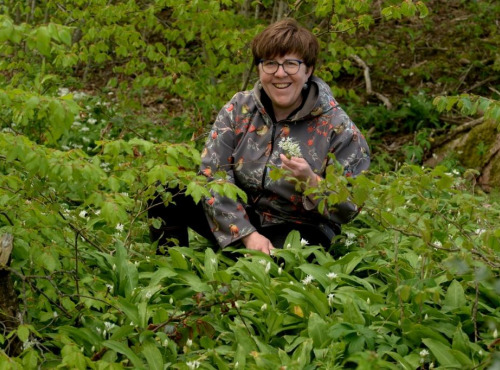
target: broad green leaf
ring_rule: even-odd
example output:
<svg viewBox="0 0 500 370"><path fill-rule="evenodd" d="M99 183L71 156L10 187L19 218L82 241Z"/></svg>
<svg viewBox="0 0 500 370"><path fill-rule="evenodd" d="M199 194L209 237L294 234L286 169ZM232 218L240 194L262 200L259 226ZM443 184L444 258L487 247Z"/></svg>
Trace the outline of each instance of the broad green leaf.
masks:
<svg viewBox="0 0 500 370"><path fill-rule="evenodd" d="M101 343L106 347L116 352L126 356L134 365L138 369L147 369L144 363L127 345L122 342L112 340L108 340Z"/></svg>
<svg viewBox="0 0 500 370"><path fill-rule="evenodd" d="M463 287L457 280L453 280L447 290L444 301L443 310L446 311L462 308L466 305L466 299Z"/></svg>
<svg viewBox="0 0 500 370"><path fill-rule="evenodd" d="M308 326L308 333L309 337L313 340L314 348L318 349L326 347L331 340L328 334L328 326L327 322L320 317L320 316L315 313L311 313L309 317Z"/></svg>
<svg viewBox="0 0 500 370"><path fill-rule="evenodd" d="M443 343L439 341L435 340L431 338L425 338L421 340L429 349L440 365L451 368L461 369L462 365L457 360L450 347Z"/></svg>
<svg viewBox="0 0 500 370"><path fill-rule="evenodd" d="M35 36L36 47L40 52L42 54L46 56L50 56L50 43L51 39L49 31L47 27L43 26L38 28L34 36Z"/></svg>
<svg viewBox="0 0 500 370"><path fill-rule="evenodd" d="M344 321L348 323L364 325L365 323L365 319L361 313L356 303L350 299L348 299L344 305L343 311L343 315Z"/></svg>
<svg viewBox="0 0 500 370"><path fill-rule="evenodd" d="M142 352L148 363L149 369L164 369L164 364L162 355L154 340L148 339L142 345Z"/></svg>
<svg viewBox="0 0 500 370"><path fill-rule="evenodd" d="M205 273L208 279L210 280L214 280L214 274L217 270L218 264L217 256L216 255L211 248L207 248L205 251L205 257L204 261Z"/></svg>
<svg viewBox="0 0 500 370"><path fill-rule="evenodd" d="M171 259L172 267L176 269L187 270L188 270L188 264L184 256L178 249L174 248L170 248L169 252Z"/></svg>
<svg viewBox="0 0 500 370"><path fill-rule="evenodd" d="M182 280L192 289L196 292L205 292L210 291L210 286L206 283L202 281L199 277L192 272L188 271L179 271L178 274L178 278Z"/></svg>
<svg viewBox="0 0 500 370"><path fill-rule="evenodd" d="M29 326L24 324L21 324L17 329L17 335L22 342L26 342L29 338L29 332L30 334Z"/></svg>
<svg viewBox="0 0 500 370"><path fill-rule="evenodd" d="M412 370L415 368L411 364L400 355L398 353L390 351L386 352L385 353L385 354L391 357L405 370Z"/></svg>

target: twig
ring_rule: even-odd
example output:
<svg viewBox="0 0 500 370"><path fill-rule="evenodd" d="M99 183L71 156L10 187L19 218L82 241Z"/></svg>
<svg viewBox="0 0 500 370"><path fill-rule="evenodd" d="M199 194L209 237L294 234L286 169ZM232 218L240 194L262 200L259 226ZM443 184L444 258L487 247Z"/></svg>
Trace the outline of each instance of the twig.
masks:
<svg viewBox="0 0 500 370"><path fill-rule="evenodd" d="M250 80L250 77L252 73L254 66L254 64L253 59L251 63L251 64L247 71L246 77L242 86L241 91L245 91L246 90Z"/></svg>
<svg viewBox="0 0 500 370"><path fill-rule="evenodd" d="M388 109L392 109L392 105L388 98L382 94L377 92L373 92L372 85L370 75L370 70L366 63L357 55L354 54L349 57L353 60L354 60L359 67L363 68L366 88L366 91L368 95L373 95L377 97L387 108Z"/></svg>
<svg viewBox="0 0 500 370"><path fill-rule="evenodd" d="M463 132L471 129L476 126L480 124L484 121L484 117L480 117L480 118L464 123L457 127L445 133L447 134L438 141L435 141L434 145L432 146L435 147L440 146L450 141L454 138L459 134Z"/></svg>
<svg viewBox="0 0 500 370"><path fill-rule="evenodd" d="M491 81L497 80L498 78L498 76L491 76L482 81L478 82L467 89L463 91L467 93Z"/></svg>
<svg viewBox="0 0 500 370"><path fill-rule="evenodd" d="M75 253L75 277L76 291L79 296L80 293L79 287L78 268L78 262L79 258L78 253L78 240L79 234L78 230L75 234L75 241L74 245Z"/></svg>
<svg viewBox="0 0 500 370"><path fill-rule="evenodd" d="M474 304L472 308L472 319L474 326L474 341L477 342L479 338L478 328L477 321L478 306L479 294L479 285L477 280L476 278L475 285L475 297Z"/></svg>
<svg viewBox="0 0 500 370"><path fill-rule="evenodd" d="M399 252L398 233L394 233L394 243L395 247L394 258L395 267L396 285L396 289L398 297L399 307L400 305L400 322L402 322L404 318L404 309L403 302L401 294L400 285L399 265L398 256Z"/></svg>

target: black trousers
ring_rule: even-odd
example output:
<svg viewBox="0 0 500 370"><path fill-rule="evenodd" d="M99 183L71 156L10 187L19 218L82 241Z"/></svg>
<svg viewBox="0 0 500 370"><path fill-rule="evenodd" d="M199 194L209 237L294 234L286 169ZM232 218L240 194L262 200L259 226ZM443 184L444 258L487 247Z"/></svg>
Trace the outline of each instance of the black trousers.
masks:
<svg viewBox="0 0 500 370"><path fill-rule="evenodd" d="M180 246L189 246L188 228L190 228L214 244L218 245L216 240L210 229L201 201L197 205L190 196L186 196L184 192L177 189L169 189L173 196L172 201L165 206L160 195L149 203L148 212L148 217L161 219L162 223L160 228L150 227L150 234L152 242L158 241L158 247L165 246L167 247L176 245L173 239L177 239ZM325 230L318 226L312 225L289 223L260 227L259 218L252 208L248 206L247 211L250 220L257 231L269 239L275 248L283 248L287 236L293 230L299 231L302 237L311 245L321 245L327 249L330 245L331 240L337 233L331 230ZM234 245L241 244L237 240Z"/></svg>

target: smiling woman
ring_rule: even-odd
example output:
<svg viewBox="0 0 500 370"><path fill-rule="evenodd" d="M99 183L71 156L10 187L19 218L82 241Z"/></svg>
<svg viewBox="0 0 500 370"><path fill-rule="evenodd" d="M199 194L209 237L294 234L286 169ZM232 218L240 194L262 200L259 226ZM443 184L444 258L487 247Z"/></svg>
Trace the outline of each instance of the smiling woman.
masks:
<svg viewBox="0 0 500 370"><path fill-rule="evenodd" d="M242 242L246 248L269 253L274 248L281 248L289 232L295 229L312 245L329 246L332 238L340 232L340 224L350 221L359 211L350 201L339 204L334 208L320 213L316 200L304 195L304 190L318 185L325 175L326 167L334 161L332 154L342 165L347 176L353 176L368 168L370 163L368 146L363 136L335 100L328 85L313 75L319 49L317 38L293 19L285 19L269 26L252 41L252 50L254 62L258 68L259 80L251 91L239 92L222 108L214 123L202 153L201 173L211 180L214 175L223 176L246 192L249 200L245 203L215 194L197 206L188 196L165 207L162 202L154 202L149 216L163 218L164 226L151 234L162 243L172 236L186 243L188 225L222 247ZM270 167L284 168L302 187L284 179L272 180L269 174Z"/></svg>

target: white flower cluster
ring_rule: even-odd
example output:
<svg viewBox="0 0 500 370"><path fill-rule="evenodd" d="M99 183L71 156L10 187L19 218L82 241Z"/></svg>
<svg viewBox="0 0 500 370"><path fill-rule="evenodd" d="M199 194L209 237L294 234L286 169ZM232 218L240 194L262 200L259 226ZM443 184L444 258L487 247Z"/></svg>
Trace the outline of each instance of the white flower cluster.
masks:
<svg viewBox="0 0 500 370"><path fill-rule="evenodd" d="M301 149L300 148L300 144L289 137L286 138L281 140L278 144L279 147L283 150L284 154L288 157L302 157Z"/></svg>

